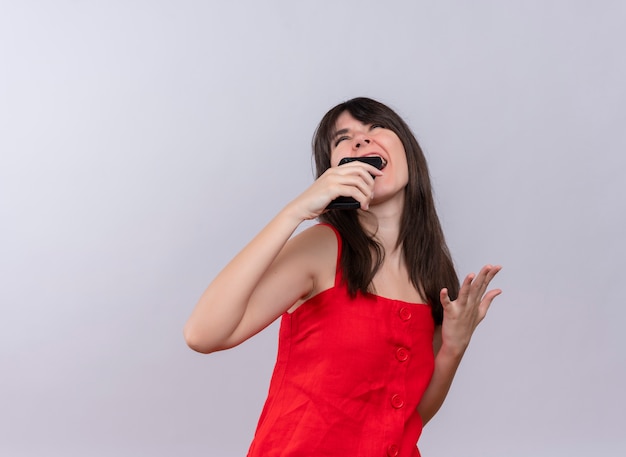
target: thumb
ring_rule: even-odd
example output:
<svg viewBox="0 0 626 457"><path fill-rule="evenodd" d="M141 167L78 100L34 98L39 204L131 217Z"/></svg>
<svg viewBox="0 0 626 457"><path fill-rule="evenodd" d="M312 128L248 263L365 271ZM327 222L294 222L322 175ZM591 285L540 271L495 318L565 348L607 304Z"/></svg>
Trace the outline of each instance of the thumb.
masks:
<svg viewBox="0 0 626 457"><path fill-rule="evenodd" d="M451 303L451 302L447 288L443 288L440 292L440 301L444 309L445 308Z"/></svg>

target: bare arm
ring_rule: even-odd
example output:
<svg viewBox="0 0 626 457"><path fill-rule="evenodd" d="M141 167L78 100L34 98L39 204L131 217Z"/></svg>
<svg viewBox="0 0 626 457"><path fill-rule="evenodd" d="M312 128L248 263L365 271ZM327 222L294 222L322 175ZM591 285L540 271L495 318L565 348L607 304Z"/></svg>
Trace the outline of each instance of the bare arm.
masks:
<svg viewBox="0 0 626 457"><path fill-rule="evenodd" d="M248 308L248 304L255 290L301 221L288 211L282 211L219 273L204 292L185 326L184 335L188 345L196 351L206 353L231 347L238 343L237 335L241 333L238 329L241 325ZM264 316L257 313L258 325L269 324L273 315L279 315L282 309L287 309L291 300L296 301L298 296L306 292L306 283L305 279L309 272L304 272L298 277L285 277L283 281L290 281L291 287L285 289L281 302L267 303ZM252 334L257 333L251 329Z"/></svg>
<svg viewBox="0 0 626 457"><path fill-rule="evenodd" d="M475 329L484 318L493 299L501 293L498 288L485 293L490 282L496 274L500 271L501 267L488 265L483 268L476 278L472 273L466 277L463 283L458 297L455 301L451 301L445 288L441 292L441 301L444 308L444 316L443 325L436 329L434 340L435 358L435 367L433 375L418 407L418 411L425 425L441 407L449 391L455 374Z"/></svg>
<svg viewBox="0 0 626 457"><path fill-rule="evenodd" d="M207 353L229 348L241 343L263 329L300 299L308 295L312 291L322 263L321 256L324 251L318 247L324 240L323 229L313 227L290 240L292 234L302 221L318 217L330 201L340 195L352 196L360 202L362 208L366 209L371 198L374 182L371 174L381 173L371 166L359 163L330 168L307 190L283 209L218 275L204 292L185 326L184 333L187 344L198 352Z"/></svg>

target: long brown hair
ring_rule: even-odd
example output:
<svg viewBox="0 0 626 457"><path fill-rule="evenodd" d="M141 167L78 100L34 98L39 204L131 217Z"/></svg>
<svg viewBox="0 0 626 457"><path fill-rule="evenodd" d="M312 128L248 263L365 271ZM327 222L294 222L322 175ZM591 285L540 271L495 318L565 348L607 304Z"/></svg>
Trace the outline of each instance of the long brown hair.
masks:
<svg viewBox="0 0 626 457"><path fill-rule="evenodd" d="M452 300L458 295L459 283L435 207L428 168L424 155L415 137L406 123L389 107L372 99L360 97L339 104L326 113L315 132L313 140L313 153L318 177L330 167L331 143L337 119L346 110L357 120L365 124L379 124L397 134L405 149L409 175L409 181L405 189L405 200L398 242L401 247L413 286L431 303L433 319L437 325L442 323L443 311L439 296L442 287L447 287ZM339 232L343 241L341 261L342 273L350 294L354 296L358 292L367 293L372 291L372 281L384 258L384 250L376 240L366 234L359 222L357 210L330 210L318 217L320 221L332 224Z"/></svg>

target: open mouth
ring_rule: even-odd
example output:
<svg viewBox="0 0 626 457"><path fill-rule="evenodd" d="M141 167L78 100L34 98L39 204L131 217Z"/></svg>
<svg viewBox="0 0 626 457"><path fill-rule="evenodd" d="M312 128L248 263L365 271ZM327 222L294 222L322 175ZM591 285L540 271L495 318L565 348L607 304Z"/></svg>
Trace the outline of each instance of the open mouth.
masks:
<svg viewBox="0 0 626 457"><path fill-rule="evenodd" d="M371 156L351 157L345 157L339 161L339 165L341 165L349 162L358 161L364 162L369 164L380 170L386 167L387 161L382 157L378 155L369 155Z"/></svg>
<svg viewBox="0 0 626 457"><path fill-rule="evenodd" d="M387 161L382 157L377 155L374 155L370 156L364 156L366 157L376 159L380 159L381 164L379 165L381 166L376 166L379 164L374 164L375 167L381 170L385 168L387 164Z"/></svg>

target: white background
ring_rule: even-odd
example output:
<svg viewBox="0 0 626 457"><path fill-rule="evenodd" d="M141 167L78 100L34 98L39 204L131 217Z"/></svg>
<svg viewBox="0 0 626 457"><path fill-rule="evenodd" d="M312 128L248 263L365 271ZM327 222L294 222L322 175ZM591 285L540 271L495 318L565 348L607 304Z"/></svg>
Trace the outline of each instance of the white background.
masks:
<svg viewBox="0 0 626 457"><path fill-rule="evenodd" d="M419 445L424 457L623 456L626 452L626 378L623 288L626 221L624 171L626 167L626 3L622 1L277 1L4 1L0 3L0 454L8 456L244 456L266 394L276 350L276 325L232 351L206 356L191 352L182 339L182 327L202 291L218 271L277 211L311 182L310 138L321 116L334 104L358 95L374 97L394 107L413 128L429 159L440 215L461 276L489 262L505 265L495 285L504 290L475 336L444 407L425 430Z"/></svg>

